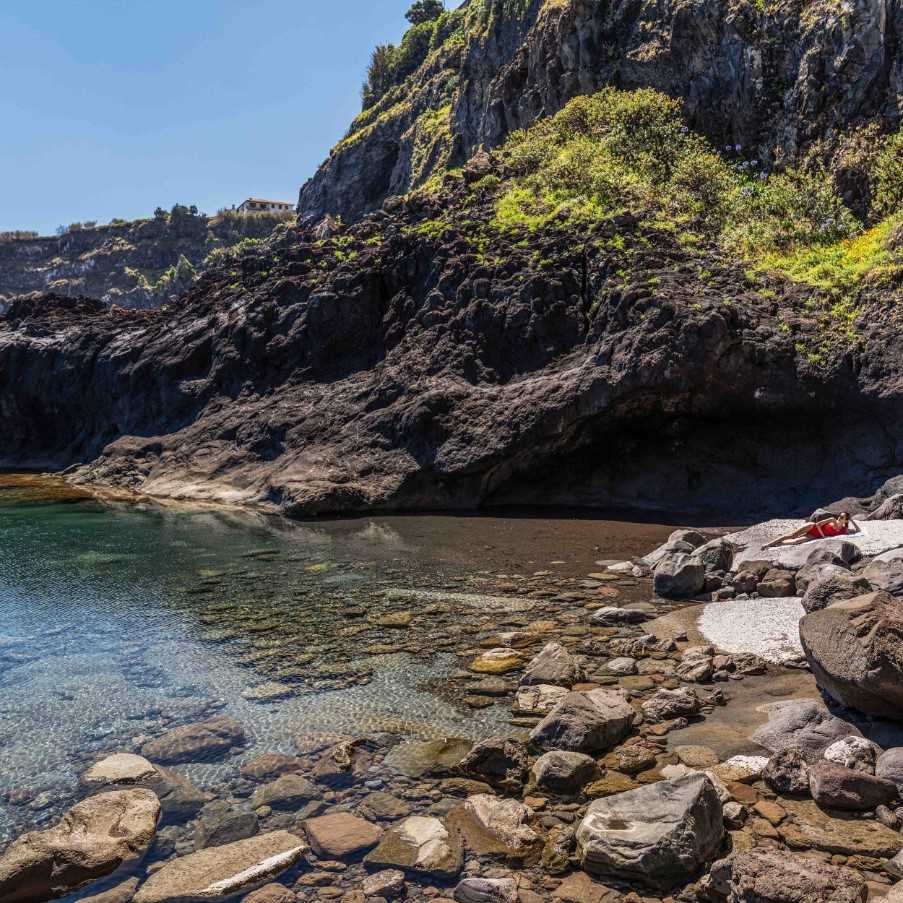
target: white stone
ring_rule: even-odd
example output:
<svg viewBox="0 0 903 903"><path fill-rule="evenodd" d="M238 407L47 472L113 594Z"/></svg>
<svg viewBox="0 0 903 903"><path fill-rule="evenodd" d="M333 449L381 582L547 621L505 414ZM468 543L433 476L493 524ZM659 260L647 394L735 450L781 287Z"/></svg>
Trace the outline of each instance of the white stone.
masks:
<svg viewBox="0 0 903 903"><path fill-rule="evenodd" d="M779 663L802 659L803 652L799 637L799 622L805 613L799 597L729 600L705 605L698 619L698 628L704 637L725 653L751 653L771 662Z"/></svg>

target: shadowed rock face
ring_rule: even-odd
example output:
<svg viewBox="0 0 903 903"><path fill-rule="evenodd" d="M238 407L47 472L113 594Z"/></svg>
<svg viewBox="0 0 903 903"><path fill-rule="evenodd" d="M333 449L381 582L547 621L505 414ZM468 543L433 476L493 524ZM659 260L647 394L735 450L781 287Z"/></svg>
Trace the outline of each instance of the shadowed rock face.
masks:
<svg viewBox="0 0 903 903"><path fill-rule="evenodd" d="M405 82L402 103L395 95L359 121L299 194L302 213L318 216L331 212L351 220L378 206L386 196L405 192L427 179L443 160L435 155L423 162L420 147L429 146L431 122L421 115L450 103L448 147L451 164L460 164L481 146L496 147L508 134L560 109L572 98L611 85L624 89L651 87L682 100L689 123L719 145L740 146L751 159L795 158L813 143L863 121L876 119L892 126L900 121L899 97L903 92L903 7L885 0L859 0L842 10L836 4L790 0L759 11L755 4L731 5L712 0L647 4L589 2L585 0L532 0L516 15L499 0L490 0L483 16L477 15L477 3L465 3L459 39L450 41ZM862 187L851 181L848 201L863 205ZM452 96L442 93L449 82L461 85Z"/></svg>
<svg viewBox="0 0 903 903"><path fill-rule="evenodd" d="M796 348L820 328L804 311L805 288L781 285L778 299L747 287L742 268L711 250L689 252L625 216L580 233L552 228L528 235L496 233L480 257L455 226L434 238L416 233L415 226L459 204L478 222L492 218L493 200L468 200L463 187L369 217L324 243L300 228L286 230L262 249L247 251L231 269L210 271L177 305L146 312L109 311L96 301L51 296L15 302L0 323L0 468L75 469L72 480L162 496L268 504L292 516L380 509L469 508L495 504L563 504L759 514L810 508L827 497L871 491L896 468L900 428L900 333L894 326L894 294L865 297L863 350L838 355L816 369ZM604 250L616 232L627 243L624 253ZM779 316L793 320L793 335L779 329ZM356 258L337 261L337 249Z"/></svg>

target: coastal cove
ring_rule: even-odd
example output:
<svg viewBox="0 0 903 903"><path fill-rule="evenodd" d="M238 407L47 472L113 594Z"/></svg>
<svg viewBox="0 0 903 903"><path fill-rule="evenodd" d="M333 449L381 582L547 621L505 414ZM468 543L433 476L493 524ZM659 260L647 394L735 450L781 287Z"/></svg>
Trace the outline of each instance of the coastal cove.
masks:
<svg viewBox="0 0 903 903"><path fill-rule="evenodd" d="M557 611L573 621L575 637L588 628L576 602L555 597L568 591L592 597L580 584L598 560L636 556L663 541L674 527L663 524L545 518L390 517L307 523L238 510L175 509L147 503L104 502L55 478L0 476L0 749L4 761L0 795L0 845L23 831L49 825L79 796L77 776L105 753L131 749L175 726L225 714L241 723L250 740L237 756L187 764L178 769L202 788L221 788L236 777L242 764L266 753L296 753L295 739L308 733L390 733L399 739L480 738L509 730L510 704L503 699L482 709L469 708L450 677L462 667L456 651L479 645L469 636L483 629L515 629ZM606 592L628 601L648 598L636 580L624 578Z"/></svg>

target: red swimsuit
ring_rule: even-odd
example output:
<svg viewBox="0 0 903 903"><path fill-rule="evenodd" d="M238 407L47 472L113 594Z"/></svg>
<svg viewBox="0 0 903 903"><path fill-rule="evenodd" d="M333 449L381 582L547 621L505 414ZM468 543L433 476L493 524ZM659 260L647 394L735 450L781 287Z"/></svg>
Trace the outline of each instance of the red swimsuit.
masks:
<svg viewBox="0 0 903 903"><path fill-rule="evenodd" d="M841 536L848 533L848 527L839 528L835 526L833 522L829 521L821 526L818 524L814 524L807 530L807 535L813 538L824 538Z"/></svg>

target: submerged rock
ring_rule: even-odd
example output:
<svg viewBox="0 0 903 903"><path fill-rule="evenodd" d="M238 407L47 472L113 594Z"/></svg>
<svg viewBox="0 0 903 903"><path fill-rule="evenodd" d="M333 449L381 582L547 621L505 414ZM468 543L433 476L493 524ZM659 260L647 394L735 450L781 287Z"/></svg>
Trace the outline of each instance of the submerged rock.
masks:
<svg viewBox="0 0 903 903"><path fill-rule="evenodd" d="M142 884L134 899L134 903L182 903L224 900L251 891L266 884L296 863L305 849L305 844L297 836L284 831L275 831L221 846L210 848L168 861Z"/></svg>
<svg viewBox="0 0 903 903"><path fill-rule="evenodd" d="M174 764L189 762L206 761L223 757L236 747L242 746L246 741L244 730L236 721L225 716L217 716L203 722L181 726L167 732L159 737L144 744L141 751L143 756L155 763Z"/></svg>
<svg viewBox="0 0 903 903"><path fill-rule="evenodd" d="M593 874L613 876L665 888L692 877L702 865L713 857L720 845L724 832L721 805L714 786L706 775L694 773L673 781L663 781L592 802L577 831L578 853L582 867Z"/></svg>
<svg viewBox="0 0 903 903"><path fill-rule="evenodd" d="M365 852L377 844L382 834L382 830L372 823L346 812L333 812L319 817L307 819L304 824L304 829L313 851L320 857L331 860L342 860Z"/></svg>
<svg viewBox="0 0 903 903"><path fill-rule="evenodd" d="M0 899L5 903L41 903L74 891L96 880L137 866L154 837L160 813L160 804L155 794L143 787L103 793L90 797L68 810L57 825L46 831L27 833L12 843L0 857Z"/></svg>
<svg viewBox="0 0 903 903"><path fill-rule="evenodd" d="M97 787L115 784L124 785L141 783L156 776L157 772L154 766L145 757L126 753L118 753L105 758L89 768L81 775L80 780L83 785L90 787Z"/></svg>

